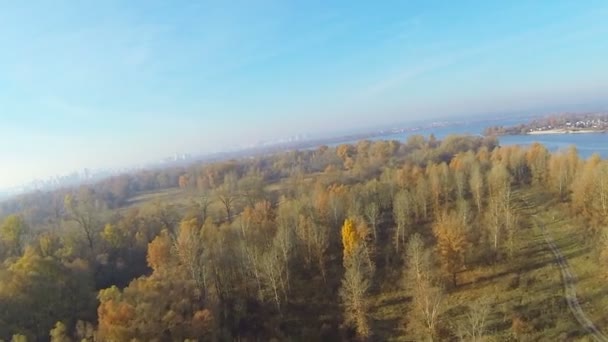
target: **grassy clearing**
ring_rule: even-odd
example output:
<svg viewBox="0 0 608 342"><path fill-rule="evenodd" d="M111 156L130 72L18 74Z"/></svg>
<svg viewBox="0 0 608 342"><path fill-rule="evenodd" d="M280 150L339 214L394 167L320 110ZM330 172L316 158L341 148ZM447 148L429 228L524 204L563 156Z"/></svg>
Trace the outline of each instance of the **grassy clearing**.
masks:
<svg viewBox="0 0 608 342"><path fill-rule="evenodd" d="M475 266L459 274L459 287L448 291L442 316L442 340L457 340L458 325L465 321L469 304L481 297L492 304L487 323L486 341L585 341L589 338L570 312L563 295L563 288L559 270L539 228L529 217L536 213L537 223L544 223L580 280L577 288L582 306L592 320L601 328L608 324L608 289L605 278L601 276L600 267L589 249L583 242L583 236L575 222L567 217L567 211L559 205L522 208L522 222L518 237L519 247L513 260L491 266ZM373 297L373 318L379 340L400 341L413 340L404 317L411 317L411 299L396 290ZM514 334L512 326L515 317L519 317L524 322L523 333ZM545 198L531 199L536 203L551 203Z"/></svg>
<svg viewBox="0 0 608 342"><path fill-rule="evenodd" d="M608 309L608 282L606 268L599 264L597 254L593 251L592 244L585 237L586 233L584 225L568 216L566 208L554 208L541 216L551 234L567 259L571 269L578 279L576 286L578 298L585 313L604 333L608 333Z"/></svg>
<svg viewBox="0 0 608 342"><path fill-rule="evenodd" d="M137 207L142 206L148 203L153 203L159 201L167 203L175 204L186 203L190 200L195 198L194 194L191 193L178 188L172 188L159 191L142 193L128 199L125 207Z"/></svg>
<svg viewBox="0 0 608 342"><path fill-rule="evenodd" d="M162 190L140 193L126 200L125 204L120 210L124 210L135 207L140 208L156 202L160 202L173 205L179 208L183 208L189 205L194 201L200 200L202 195L200 192L196 191L180 189L181 188L170 188ZM266 185L264 189L266 193L273 195L281 192L291 185L281 182L274 182ZM217 207L221 209L221 206L218 202L213 194L208 194L212 197L211 209ZM303 180L308 184L312 182L312 178Z"/></svg>
<svg viewBox="0 0 608 342"><path fill-rule="evenodd" d="M193 203L201 200L201 194L197 192L189 191L177 188L173 188L160 191L143 193L128 199L126 205L119 209L121 211L125 211L134 208L141 209L156 203L160 203L172 205L182 216L188 208L192 207ZM217 201L213 200L208 209L209 213L214 217L225 217L223 206Z"/></svg>

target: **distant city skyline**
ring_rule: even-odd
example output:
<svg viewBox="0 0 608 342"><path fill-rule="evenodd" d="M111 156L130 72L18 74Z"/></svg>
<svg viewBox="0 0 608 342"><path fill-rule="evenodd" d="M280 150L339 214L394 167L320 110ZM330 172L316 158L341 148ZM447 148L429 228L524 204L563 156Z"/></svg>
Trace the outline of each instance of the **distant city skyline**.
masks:
<svg viewBox="0 0 608 342"><path fill-rule="evenodd" d="M83 169L123 168L149 163L178 153L203 154L301 135L320 135L433 118L454 118L460 115L554 109L605 108L608 101L608 44L604 44L608 31L608 4L604 1L522 1L494 2L385 1L380 3L343 1L327 3L267 1L173 3L152 1L108 1L96 2L50 1L4 3L0 5L0 130L0 189Z"/></svg>

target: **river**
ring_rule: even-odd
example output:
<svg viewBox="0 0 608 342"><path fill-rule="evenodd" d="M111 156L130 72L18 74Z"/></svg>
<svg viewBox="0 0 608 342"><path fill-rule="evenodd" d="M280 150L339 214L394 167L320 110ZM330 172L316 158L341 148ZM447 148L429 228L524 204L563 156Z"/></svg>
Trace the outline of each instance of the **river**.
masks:
<svg viewBox="0 0 608 342"><path fill-rule="evenodd" d="M512 135L499 137L499 143L502 145L517 145L526 146L536 142L542 143L552 152L566 148L572 145L576 146L581 157L586 158L597 152L602 158L608 158L608 134L602 133L586 133L584 134L558 134L536 135ZM487 126L500 125L508 126L522 123L522 120L502 120L490 122L473 122L466 124L462 124L420 129L416 131L379 136L370 140L376 140L380 139L405 141L410 136L416 134L427 136L434 134L439 140L450 134L463 134L480 135Z"/></svg>

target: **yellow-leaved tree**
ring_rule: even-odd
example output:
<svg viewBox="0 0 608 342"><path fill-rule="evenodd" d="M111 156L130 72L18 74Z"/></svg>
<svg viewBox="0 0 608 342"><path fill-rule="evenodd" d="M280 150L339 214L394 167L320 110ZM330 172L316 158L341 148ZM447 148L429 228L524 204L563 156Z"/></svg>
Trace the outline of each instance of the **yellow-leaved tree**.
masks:
<svg viewBox="0 0 608 342"><path fill-rule="evenodd" d="M347 260L350 259L357 246L359 243L359 238L357 230L355 226L355 221L349 218L347 218L344 222L341 233L342 237L343 251L343 257L346 265Z"/></svg>
<svg viewBox="0 0 608 342"><path fill-rule="evenodd" d="M340 290L340 295L343 304L346 323L353 326L358 336L364 339L368 338L371 334L371 329L369 323L369 300L367 296L371 284L371 280L374 268L369 257L365 244L365 235L361 233L367 229L358 229L357 224L360 220L348 218L344 222L342 228L343 260L345 271Z"/></svg>
<svg viewBox="0 0 608 342"><path fill-rule="evenodd" d="M178 248L187 248L182 245L173 243L168 232L164 231L148 245L148 263L153 270L152 274L135 279L127 287L122 290L114 286L100 291L98 297L100 303L98 309L98 338L104 341L129 341L136 338L143 341L153 341L160 337L164 340L181 340L190 339L213 340L213 315L206 300L200 296L200 290L196 280L192 278L190 265L184 262L184 257L179 255ZM181 234L191 233L187 221L182 228Z"/></svg>

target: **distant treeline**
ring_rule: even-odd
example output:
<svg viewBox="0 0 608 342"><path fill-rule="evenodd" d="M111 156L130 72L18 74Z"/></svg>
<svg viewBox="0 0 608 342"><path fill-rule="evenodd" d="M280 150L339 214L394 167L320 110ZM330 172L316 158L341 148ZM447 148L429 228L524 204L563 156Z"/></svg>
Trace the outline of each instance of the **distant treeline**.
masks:
<svg viewBox="0 0 608 342"><path fill-rule="evenodd" d="M476 148L483 144L490 147L497 144L496 139L472 140L466 137L456 136L446 138L444 142L440 142L432 135L427 141L423 136L413 135L405 144L395 140L389 141L375 141L363 140L355 145L342 145L338 148L331 148L324 146L308 150L299 150L274 154L269 156L235 159L222 162L194 164L188 167L173 167L155 170L148 170L111 177L91 185L81 186L92 191L97 199L110 209L115 209L125 205L127 200L138 194L180 187L205 191L217 188L223 181L225 176L232 173L239 179L255 173L264 183L287 177L294 172L312 173L322 172L329 167L335 167L341 163L339 152L352 154L345 146L360 149L368 149L374 154L390 154L394 160L405 157L421 165L431 161L446 161L456 150ZM10 214L22 212L36 225L61 215L64 198L67 194L79 191L77 187L48 191L38 191L17 196L0 202L0 218ZM367 166L365 172L371 175L377 172L384 166L378 162L384 159L378 158L373 165ZM431 149L424 152L419 151L422 146L427 146Z"/></svg>

